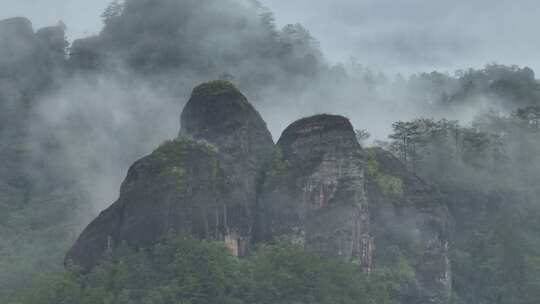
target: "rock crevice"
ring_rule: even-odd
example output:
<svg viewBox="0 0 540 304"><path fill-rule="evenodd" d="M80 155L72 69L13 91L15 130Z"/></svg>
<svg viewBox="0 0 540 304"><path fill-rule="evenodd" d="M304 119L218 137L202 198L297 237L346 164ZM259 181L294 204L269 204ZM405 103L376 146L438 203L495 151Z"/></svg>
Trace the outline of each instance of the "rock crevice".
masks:
<svg viewBox="0 0 540 304"><path fill-rule="evenodd" d="M318 115L298 120L289 126L275 145L263 119L237 88L226 81L215 81L196 87L182 114L179 137L164 144L150 155L136 162L130 169L121 189L120 198L87 227L66 257L88 270L94 267L106 253L123 243L138 247L150 247L169 233L186 234L197 238L223 241L235 255L244 256L254 244L280 237L304 244L308 248L324 256L355 264L359 271L369 272L381 265L390 265L397 259L404 259L415 272L415 283L403 292L403 298L416 303L444 303L449 297L450 281L448 211L439 203L436 191L407 170L389 153L379 149L362 149L358 142L352 125L345 117L334 115Z"/></svg>
<svg viewBox="0 0 540 304"><path fill-rule="evenodd" d="M277 236L291 237L304 242L306 246L326 256L339 258L345 261L359 263L364 270L369 271L372 250L370 241L369 206L364 189L364 170L362 150L355 137L352 125L345 117L331 115L319 115L297 121L287 128L278 142L277 147L282 153L282 161L287 165L281 174L269 176L264 185L259 201L261 216L264 220L261 238L266 239Z"/></svg>

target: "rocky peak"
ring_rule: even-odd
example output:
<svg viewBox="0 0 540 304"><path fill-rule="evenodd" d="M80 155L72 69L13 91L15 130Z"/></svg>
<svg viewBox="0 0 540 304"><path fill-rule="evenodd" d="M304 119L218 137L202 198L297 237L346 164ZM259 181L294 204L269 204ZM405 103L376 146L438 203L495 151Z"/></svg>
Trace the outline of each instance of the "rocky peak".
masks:
<svg viewBox="0 0 540 304"><path fill-rule="evenodd" d="M70 55L68 63L71 67L78 69L87 70L91 70L102 66L104 54L103 53L104 51L102 47L103 42L99 36L90 36L90 37L74 40L71 46L70 51Z"/></svg>
<svg viewBox="0 0 540 304"><path fill-rule="evenodd" d="M196 138L202 138L212 141L223 141L229 136L253 120L262 120L256 111L247 101L246 97L231 83L227 81L214 81L202 84L194 88L190 99L186 105L181 115L181 127L180 136L187 135Z"/></svg>
<svg viewBox="0 0 540 304"><path fill-rule="evenodd" d="M278 146L286 160L294 167L301 167L316 164L326 155L340 153L350 153L360 157L361 148L356 139L353 127L348 119L342 116L323 114L301 119L293 123L283 132L281 137L278 142Z"/></svg>
<svg viewBox="0 0 540 304"><path fill-rule="evenodd" d="M330 115L318 115L297 121L285 130L278 143L273 168L264 185L259 204L261 214L259 218L264 219L261 235L262 239L274 236L286 236L305 243L307 247L311 248L326 256L339 258L351 262L356 262L365 270L369 270L370 265L371 245L369 226L368 202L364 192L364 176L362 150L355 137L352 125L345 117Z"/></svg>
<svg viewBox="0 0 540 304"><path fill-rule="evenodd" d="M18 18L13 18L4 20L0 20L0 67L7 68L14 64L18 63L18 61L31 55L34 47L34 31L31 22L25 18L20 17ZM4 72L0 71L0 77Z"/></svg>
<svg viewBox="0 0 540 304"><path fill-rule="evenodd" d="M206 92L203 96L198 86L182 114L182 129L179 138L165 143L148 156L136 162L130 169L120 191L120 198L86 228L66 257L87 269L96 265L106 252L113 252L118 245L124 242L131 246L142 247L152 246L170 232L189 235L202 239L225 241L235 255L244 255L252 242L256 210L255 187L260 169L272 154L273 142L264 122L242 94L228 89ZM227 111L227 115L219 117L221 111Z"/></svg>
<svg viewBox="0 0 540 304"><path fill-rule="evenodd" d="M237 256L245 255L252 243L268 241L275 237L284 237L303 244L308 248L325 256L356 264L364 272L399 261L398 266L410 271L413 282L401 291L405 303L443 303L448 299L451 275L448 257L448 211L439 203L436 191L404 167L391 153L378 149L363 150L357 141L353 127L347 118L334 115L317 115L296 121L287 128L275 146L261 116L234 85L225 81L213 81L197 87L182 112L179 137L162 145L150 155L136 162L130 169L120 191L120 198L87 227L69 253L68 258L87 269L96 265L105 254L124 242L131 246L149 247L170 232L190 235L198 238L223 241Z"/></svg>
<svg viewBox="0 0 540 304"><path fill-rule="evenodd" d="M227 153L239 154L255 152L258 157L264 157L267 152L269 146L273 146L273 140L264 120L247 99L232 83L222 80L216 80L198 86L194 89L191 97L184 109L181 116L181 127L180 136L187 136L208 141L219 147L220 151Z"/></svg>
<svg viewBox="0 0 540 304"><path fill-rule="evenodd" d="M13 87L22 88L21 91L28 87L32 93L46 88L52 83L51 74L60 71L64 64L65 60L64 50L68 44L65 38L65 29L63 25L48 27L38 30L35 34L29 19L19 17L0 21L0 95L4 91Z"/></svg>
<svg viewBox="0 0 540 304"><path fill-rule="evenodd" d="M281 136L280 140L285 146L292 141L312 136L320 136L332 133L338 134L342 136L354 136L353 126L347 118L337 115L321 114L301 119L288 126ZM330 144L325 141L321 141L320 144ZM338 139L336 142L340 142Z"/></svg>
<svg viewBox="0 0 540 304"><path fill-rule="evenodd" d="M234 84L228 81L218 80L202 84L194 88L192 95L182 112L180 137L187 137L206 140L218 148L221 166L228 172L228 176L238 203L244 206L250 213L255 210L257 184L264 169L271 159L274 147L273 139L264 121L261 116Z"/></svg>
<svg viewBox="0 0 540 304"><path fill-rule="evenodd" d="M2 57L11 56L18 56L19 59L25 55L36 55L36 53L54 51L61 53L61 58L64 58L64 50L67 45L65 38L65 25L61 24L54 26L45 27L38 30L34 33L32 24L28 19L21 17L2 20L0 20L0 50Z"/></svg>
<svg viewBox="0 0 540 304"><path fill-rule="evenodd" d="M0 20L0 37L5 40L8 36L13 37L17 37L21 38L25 37L29 39L34 35L34 32L31 21L29 19L22 17L15 17L17 18L12 18Z"/></svg>
<svg viewBox="0 0 540 304"><path fill-rule="evenodd" d="M65 28L61 25L53 26L42 28L37 31L35 35L37 40L39 44L48 49L59 51L64 55L63 51L66 46L65 33Z"/></svg>

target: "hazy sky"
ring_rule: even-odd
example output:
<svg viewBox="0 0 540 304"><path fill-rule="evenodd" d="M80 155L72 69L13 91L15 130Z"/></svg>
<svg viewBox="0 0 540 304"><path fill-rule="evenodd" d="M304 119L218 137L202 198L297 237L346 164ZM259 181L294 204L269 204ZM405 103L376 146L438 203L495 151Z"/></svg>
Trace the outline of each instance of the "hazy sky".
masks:
<svg viewBox="0 0 540 304"><path fill-rule="evenodd" d="M332 63L354 57L367 65L387 71L427 71L435 69L454 71L454 69L472 66L476 68L493 61L506 64L528 65L540 71L540 38L538 34L540 10L540 2L536 0L451 0L261 0L264 4L274 11L279 24L301 22L320 40L323 50ZM37 27L54 24L60 19L68 25L70 38L97 33L101 25L100 14L110 0L0 0L0 18L25 15L30 18Z"/></svg>

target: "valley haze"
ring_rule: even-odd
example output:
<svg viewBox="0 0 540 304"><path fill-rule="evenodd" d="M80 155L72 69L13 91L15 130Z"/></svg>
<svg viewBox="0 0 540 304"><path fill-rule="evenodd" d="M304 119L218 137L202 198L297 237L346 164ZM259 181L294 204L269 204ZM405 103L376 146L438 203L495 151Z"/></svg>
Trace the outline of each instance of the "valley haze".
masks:
<svg viewBox="0 0 540 304"><path fill-rule="evenodd" d="M107 290L97 298L138 303L161 303L153 297L170 282L151 257L163 250L183 250L191 246L216 258L213 240L227 244L235 255L248 257L215 272L241 272L275 281L256 281L250 288L239 281L221 290L229 301L279 303L254 291L270 284L284 294L271 254L289 254L291 259L314 261L304 269L322 274L318 283L332 282L332 296L318 295L316 304L345 293L354 302L360 293L377 303L532 304L540 295L540 202L540 83L535 72L540 71L540 39L536 39L540 6L536 1L438 1L176 0L74 1L62 0L3 0L0 4L0 244L0 301L12 304L47 304L65 300L71 291L87 302L96 290ZM132 291L139 288L113 274L131 258L149 267L148 273L161 278L141 288L145 296ZM128 289L122 291L91 280L102 275ZM284 303L312 301L308 292L283 299ZM169 230L190 235L197 240L167 239ZM70 268L73 260L82 266L82 274ZM58 277L74 284L62 290ZM140 268L121 269L136 277ZM295 267L283 271L296 279ZM187 300L179 289L174 300ZM195 269L181 269L200 279ZM123 254L134 248L149 252ZM293 243L269 243L285 238ZM182 263L194 263L188 253ZM343 283L355 281L359 290ZM164 247L153 246L165 237ZM339 264L325 265L326 257Z"/></svg>

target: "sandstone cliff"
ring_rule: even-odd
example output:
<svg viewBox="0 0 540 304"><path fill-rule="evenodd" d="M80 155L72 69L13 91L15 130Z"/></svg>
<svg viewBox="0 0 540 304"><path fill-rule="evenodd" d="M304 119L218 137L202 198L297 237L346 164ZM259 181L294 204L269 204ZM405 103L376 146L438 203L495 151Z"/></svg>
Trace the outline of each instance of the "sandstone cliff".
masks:
<svg viewBox="0 0 540 304"><path fill-rule="evenodd" d="M11 209L19 208L29 201L29 187L38 183L29 181L39 175L35 172L36 168L28 168L33 164L29 147L29 133L34 97L49 88L53 74L60 70L64 59L63 51L66 45L64 37L64 28L57 26L38 30L35 34L31 23L28 19L19 17L4 20L0 20L0 159L3 163L0 167L0 212L4 215L14 210L4 211L4 208Z"/></svg>
<svg viewBox="0 0 540 304"><path fill-rule="evenodd" d="M192 235L199 238L225 241L236 255L244 255L252 238L255 221L255 188L259 174L271 155L273 148L273 142L265 123L253 107L237 89L225 82L212 82L196 88L182 115L182 127L179 138L164 144L150 155L135 163L130 169L127 177L122 186L119 200L101 214L84 232L68 254L68 258L86 268L92 268L109 251L124 242L131 246L151 246L168 233L172 232Z"/></svg>
<svg viewBox="0 0 540 304"><path fill-rule="evenodd" d="M53 137L37 137L35 131L39 125L37 111L42 105L41 98L48 95L56 89L55 83L64 71L66 41L64 35L64 27L59 25L35 31L30 21L25 18L13 18L0 21L0 270L0 299L25 289L37 273L60 271L65 252L74 242L73 231L80 229L81 221L86 223L90 215L86 192L82 191L75 180L57 163L50 160L58 158L56 142Z"/></svg>
<svg viewBox="0 0 540 304"><path fill-rule="evenodd" d="M403 303L445 303L449 298L451 271L448 257L450 220L447 210L439 201L435 190L406 169L393 155L380 149L363 150L357 141L353 127L347 118L334 115L319 115L299 120L288 127L275 146L263 119L236 87L226 81L214 81L195 88L182 114L179 138L166 143L131 167L120 191L120 198L87 227L68 254L68 258L88 270L122 243L137 247L150 247L170 232L225 242L235 255L244 256L252 245L279 237L287 238L300 243L324 256L352 263L366 273L400 262L411 269L411 281L401 289Z"/></svg>
<svg viewBox="0 0 540 304"><path fill-rule="evenodd" d="M307 247L315 250L326 256L340 258L348 262L356 262L367 271L371 265L371 242L369 216L369 206L364 187L365 182L362 150L356 139L353 127L347 119L341 116L319 115L297 121L284 131L277 145L273 166L269 173L261 194L259 204L263 238L267 239L277 236L288 236L305 243Z"/></svg>
<svg viewBox="0 0 540 304"><path fill-rule="evenodd" d="M405 303L444 303L449 299L451 288L451 270L449 258L450 226L451 222L449 212L434 188L407 170L403 164L390 153L379 148L366 150L367 194L371 206L370 211L372 234L375 241L374 264L385 265L395 263L401 259L413 268L415 273L414 283L404 289L402 296Z"/></svg>

